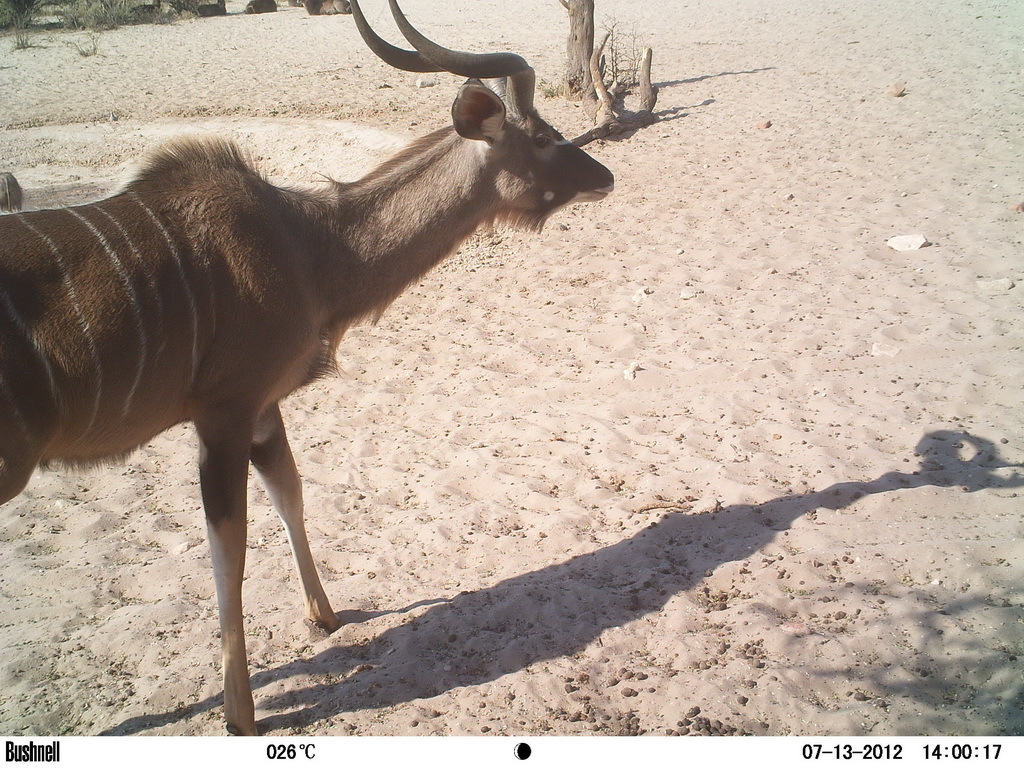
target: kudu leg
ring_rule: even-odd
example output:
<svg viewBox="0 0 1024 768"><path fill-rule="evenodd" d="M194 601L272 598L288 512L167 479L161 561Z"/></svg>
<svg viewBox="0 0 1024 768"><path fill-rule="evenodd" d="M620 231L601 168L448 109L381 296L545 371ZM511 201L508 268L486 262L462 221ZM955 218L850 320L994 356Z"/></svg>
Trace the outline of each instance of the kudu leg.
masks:
<svg viewBox="0 0 1024 768"><path fill-rule="evenodd" d="M290 542L304 597L306 617L329 632L337 631L341 623L331 606L319 578L310 550L304 523L301 481L289 446L279 407L275 405L266 411L258 426L250 454L251 461L259 474L284 525Z"/></svg>
<svg viewBox="0 0 1024 768"><path fill-rule="evenodd" d="M244 572L246 543L246 502L249 450L252 433L243 427L240 434L229 427L202 426L197 420L197 429L200 439L200 478L218 603L223 656L224 706L227 730L238 735L257 735L245 645L242 604L242 584Z"/></svg>

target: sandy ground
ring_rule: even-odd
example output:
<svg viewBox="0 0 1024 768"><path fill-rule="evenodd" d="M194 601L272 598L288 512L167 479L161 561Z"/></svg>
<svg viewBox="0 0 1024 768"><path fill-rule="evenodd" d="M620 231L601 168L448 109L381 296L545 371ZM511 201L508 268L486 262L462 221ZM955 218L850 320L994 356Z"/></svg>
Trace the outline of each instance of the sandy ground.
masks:
<svg viewBox="0 0 1024 768"><path fill-rule="evenodd" d="M252 481L246 599L248 644L260 727L272 734L873 734L1024 734L1024 354L1024 215L1009 209L1024 200L1024 5L1016 0L689 0L598 0L598 21L654 47L661 122L625 139L587 148L616 173L617 191L605 201L561 211L542 233L482 233L394 304L378 325L353 329L339 351L341 374L290 397L283 408L306 488L308 528L327 591L348 624L329 638L303 622L286 538L260 486ZM144 152L174 134L232 135L277 183L357 177L410 138L445 124L458 79L445 76L428 89L371 57L347 17L310 17L300 8L252 18L233 0L229 16L87 34L39 30L26 51L0 36L0 168L20 178L30 208L84 201L107 195ZM119 465L90 472L42 472L0 513L0 732L7 734L215 734L223 732L217 617L190 427L178 427ZM520 51L550 84L562 69L566 16L556 0L523 0L516 24L502 22L507 0L405 0L410 17L429 35L457 49ZM538 95L538 108L568 136L584 132L590 120L577 105ZM899 253L886 240L921 233L932 246ZM383 3L366 0L372 23L391 36ZM886 93L896 80L907 84L903 98Z"/></svg>

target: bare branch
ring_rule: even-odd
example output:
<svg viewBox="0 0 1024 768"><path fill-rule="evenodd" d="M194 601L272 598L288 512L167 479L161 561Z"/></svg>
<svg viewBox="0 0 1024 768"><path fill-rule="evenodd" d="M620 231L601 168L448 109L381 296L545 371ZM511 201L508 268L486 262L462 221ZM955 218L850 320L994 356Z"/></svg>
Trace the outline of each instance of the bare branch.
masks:
<svg viewBox="0 0 1024 768"><path fill-rule="evenodd" d="M598 125L615 120L614 108L614 102L603 81L603 75L600 68L600 61L611 32L607 32L599 44L595 45L590 61L590 70L595 90L600 104L596 119Z"/></svg>
<svg viewBox="0 0 1024 768"><path fill-rule="evenodd" d="M640 99L641 111L653 113L657 101L658 89L653 86L651 80L652 48L646 47L643 53L643 62L640 75Z"/></svg>

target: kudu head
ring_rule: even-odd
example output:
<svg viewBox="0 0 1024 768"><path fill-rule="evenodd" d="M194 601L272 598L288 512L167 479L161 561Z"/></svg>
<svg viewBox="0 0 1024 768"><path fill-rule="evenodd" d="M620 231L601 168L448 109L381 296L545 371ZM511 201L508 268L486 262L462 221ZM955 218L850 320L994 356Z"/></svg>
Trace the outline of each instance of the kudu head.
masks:
<svg viewBox="0 0 1024 768"><path fill-rule="evenodd" d="M570 142L540 117L533 105L535 82L535 72L521 56L511 53L476 54L449 50L427 39L410 24L395 0L389 0L392 13L400 30L415 50L411 51L396 47L379 37L370 27L357 1L351 3L355 23L366 44L380 58L395 68L412 72L447 72L469 78L461 88L452 106L453 128L462 139L481 143L483 166L493 172L502 210L497 213L498 219L538 229L553 212L570 203L600 200L614 189L614 177L607 168Z"/></svg>

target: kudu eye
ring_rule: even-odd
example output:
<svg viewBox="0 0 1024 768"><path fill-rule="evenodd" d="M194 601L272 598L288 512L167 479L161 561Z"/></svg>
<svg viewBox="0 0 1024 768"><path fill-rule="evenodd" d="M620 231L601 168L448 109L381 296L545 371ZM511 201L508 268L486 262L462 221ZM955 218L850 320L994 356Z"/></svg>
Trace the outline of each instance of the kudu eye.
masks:
<svg viewBox="0 0 1024 768"><path fill-rule="evenodd" d="M534 143L536 147L543 149L549 146L553 143L553 139L549 135L541 133L542 134L537 134L534 138Z"/></svg>

